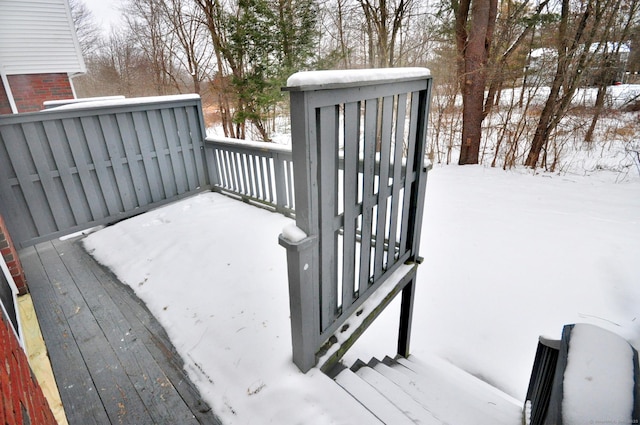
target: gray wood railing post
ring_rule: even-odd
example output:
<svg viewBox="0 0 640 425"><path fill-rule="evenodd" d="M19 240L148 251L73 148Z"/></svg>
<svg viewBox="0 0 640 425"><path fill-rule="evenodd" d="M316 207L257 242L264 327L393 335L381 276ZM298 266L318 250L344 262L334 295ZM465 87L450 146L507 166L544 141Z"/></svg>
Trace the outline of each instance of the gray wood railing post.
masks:
<svg viewBox="0 0 640 425"><path fill-rule="evenodd" d="M298 243L290 243L281 234L279 243L287 248L288 265L294 363L305 373L317 363L315 357L320 331L320 281L318 260L319 256L318 229L317 161L316 128L309 123L314 122L308 115L309 109L307 105L308 100L306 92L292 92L290 97L292 130L292 160L295 165L294 170L296 209L296 226L309 236Z"/></svg>
<svg viewBox="0 0 640 425"><path fill-rule="evenodd" d="M220 177L219 179L220 172L217 162L215 150L211 149L205 149L205 146L203 146L204 151L205 159L207 166L208 175L211 186L217 186L221 184Z"/></svg>
<svg viewBox="0 0 640 425"><path fill-rule="evenodd" d="M416 194L414 202L410 207L410 222L422 224L423 219L424 205L428 170L432 169L432 163L425 164L421 153L416 159L416 169L418 170ZM421 94L419 100L420 104L418 118L418 131L416 137L416 152L426 152L426 147L427 125L430 100L431 100L431 85L429 85L427 91ZM413 244L412 248L413 258L414 261L422 261L418 258L421 236L422 225L415 226L411 229L412 235L411 239Z"/></svg>
<svg viewBox="0 0 640 425"><path fill-rule="evenodd" d="M302 372L306 372L316 364L317 335L319 334L319 315L318 308L319 286L315 285L313 273L316 268L314 261L314 250L317 243L317 237L309 237L297 242L292 242L280 235L279 244L287 249L287 262L289 281L289 292L293 355L293 360Z"/></svg>
<svg viewBox="0 0 640 425"><path fill-rule="evenodd" d="M410 352L410 339L413 316L413 309L415 296L416 278L416 270L414 267L410 283L408 283L402 291L401 300L401 308L399 325L398 342L397 354L405 358L409 356Z"/></svg>
<svg viewBox="0 0 640 425"><path fill-rule="evenodd" d="M274 155L274 168L276 200L276 210L279 212L284 212L287 201L287 193L285 181L285 171L284 173L285 162L283 157L276 152Z"/></svg>

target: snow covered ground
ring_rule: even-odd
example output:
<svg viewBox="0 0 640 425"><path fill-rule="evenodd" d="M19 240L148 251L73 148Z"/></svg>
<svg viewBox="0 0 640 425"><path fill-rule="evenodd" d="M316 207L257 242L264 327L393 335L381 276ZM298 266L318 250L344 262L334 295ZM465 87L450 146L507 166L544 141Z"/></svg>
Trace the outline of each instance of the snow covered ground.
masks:
<svg viewBox="0 0 640 425"><path fill-rule="evenodd" d="M505 171L477 166L435 166L429 177L421 253L426 262L420 267L411 346L415 357L437 354L519 399L524 399L539 334L558 338L564 323L591 323L616 332L640 349L640 262L640 178L617 183L604 172L585 177L532 174L528 171ZM291 354L285 250L276 243L279 232L292 220L216 194L205 193L111 226L87 237L85 247L136 291L162 323L187 364L188 373L225 424L365 423L361 407L325 376L314 370L303 376L291 362ZM347 355L346 361L394 354L398 311L394 303Z"/></svg>

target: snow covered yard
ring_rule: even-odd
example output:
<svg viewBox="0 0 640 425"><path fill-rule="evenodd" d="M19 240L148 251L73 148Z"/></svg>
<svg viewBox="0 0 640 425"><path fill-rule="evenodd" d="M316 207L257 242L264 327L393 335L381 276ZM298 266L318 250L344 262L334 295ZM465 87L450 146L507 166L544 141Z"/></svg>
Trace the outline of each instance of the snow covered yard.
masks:
<svg viewBox="0 0 640 425"><path fill-rule="evenodd" d="M637 260L640 249L640 181L613 184L602 173L589 177L542 175L472 166L435 166L429 177L421 253L426 262L420 267L412 337L412 352L417 358L435 353L519 399L524 399L539 334L558 338L565 323L590 322L618 333L640 348L640 267ZM285 250L278 245L277 236L291 220L219 195L205 193L108 227L86 238L85 247L143 299L165 328L184 359L193 380L225 424L365 423L362 408L324 375L314 370L303 376L291 362L291 351ZM394 304L346 356L346 361L394 354L398 313Z"/></svg>

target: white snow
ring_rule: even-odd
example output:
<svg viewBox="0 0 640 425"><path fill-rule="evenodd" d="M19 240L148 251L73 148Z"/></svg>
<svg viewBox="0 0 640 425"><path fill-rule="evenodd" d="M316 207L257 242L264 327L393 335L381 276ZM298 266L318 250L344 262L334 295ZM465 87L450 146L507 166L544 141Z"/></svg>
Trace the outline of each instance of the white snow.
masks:
<svg viewBox="0 0 640 425"><path fill-rule="evenodd" d="M287 81L287 87L324 86L338 84L348 84L358 82L365 83L390 81L400 79L406 79L426 77L430 75L430 70L426 68L414 67L409 67L405 68L383 68L373 69L339 70L305 71L296 73L290 76Z"/></svg>
<svg viewBox="0 0 640 425"><path fill-rule="evenodd" d="M112 97L101 100L83 101L67 104L53 108L42 110L41 113L46 113L50 111L71 110L81 110L93 108L102 108L116 106L126 106L146 104L178 101L198 99L201 97L197 94L183 94L179 95L152 96L131 98L120 98Z"/></svg>
<svg viewBox="0 0 640 425"><path fill-rule="evenodd" d="M283 228L282 233L283 237L290 242L295 243L299 242L306 238L307 238L307 234L301 229L296 226L295 223L290 223Z"/></svg>
<svg viewBox="0 0 640 425"><path fill-rule="evenodd" d="M577 324L572 331L570 339L567 366L564 374L563 389L564 393L563 404L563 423L567 425L581 425L591 423L604 423L631 424L634 399L633 352L628 343L615 334L592 325Z"/></svg>
<svg viewBox="0 0 640 425"><path fill-rule="evenodd" d="M83 229L79 231L65 235L59 238L61 240L66 240L75 238L79 236L86 235L95 232L104 228L106 226L102 225L97 226L85 229Z"/></svg>
<svg viewBox="0 0 640 425"><path fill-rule="evenodd" d="M531 421L531 401L529 400L527 400L524 407L524 425L530 425Z"/></svg>
<svg viewBox="0 0 640 425"><path fill-rule="evenodd" d="M43 102L43 106L48 109L65 105L69 104L82 103L102 101L124 100L126 97L122 95L115 96L104 96L85 98L77 98L57 100L48 100Z"/></svg>
<svg viewBox="0 0 640 425"><path fill-rule="evenodd" d="M207 139L216 142L229 143L239 148L243 148L263 150L276 151L283 152L289 154L291 153L291 147L277 143L271 142L266 142L252 141L240 139L226 137L214 134L212 134L207 137Z"/></svg>
<svg viewBox="0 0 640 425"><path fill-rule="evenodd" d="M638 254L640 250L640 182L637 178L615 185L597 173L589 177L563 176L469 166L435 166L429 175L420 255L426 260L419 268L412 334L412 354L417 358L438 355L520 400L524 400L539 335L559 338L564 323L586 322L611 330L640 347L639 310L640 298ZM143 299L165 328L186 363L186 369L224 424L317 424L368 423L362 407L316 369L303 376L292 363L285 248L278 246L278 235L292 220L217 194L205 193L105 228L86 237L86 246L97 259L108 266ZM394 302L351 349L344 361L395 354L399 303Z"/></svg>

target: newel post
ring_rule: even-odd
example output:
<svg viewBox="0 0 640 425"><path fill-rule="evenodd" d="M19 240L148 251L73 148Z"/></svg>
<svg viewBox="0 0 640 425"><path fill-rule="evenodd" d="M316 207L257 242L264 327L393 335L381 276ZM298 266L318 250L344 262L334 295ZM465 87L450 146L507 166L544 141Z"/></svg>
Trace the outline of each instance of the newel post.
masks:
<svg viewBox="0 0 640 425"><path fill-rule="evenodd" d="M313 250L317 243L317 237L308 237L296 242L289 241L282 233L279 237L279 244L287 249L287 262L289 286L289 293L293 355L293 361L299 367L301 371L306 372L314 366L316 362L315 356L319 324L318 301L318 286L314 285L313 272L314 268Z"/></svg>
<svg viewBox="0 0 640 425"><path fill-rule="evenodd" d="M309 116L308 97L309 93L302 91L292 91L290 95L291 103L292 159L295 166L293 171L296 208L296 226L307 236L301 240L291 241L284 235L280 235L279 243L287 249L288 272L293 354L293 362L305 373L316 364L316 353L320 335L320 280L318 263L319 255L318 235L319 231L318 216L318 188L316 130L314 117Z"/></svg>

